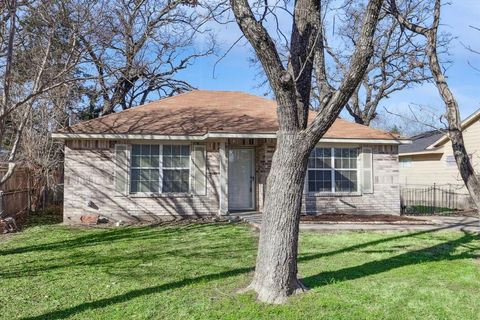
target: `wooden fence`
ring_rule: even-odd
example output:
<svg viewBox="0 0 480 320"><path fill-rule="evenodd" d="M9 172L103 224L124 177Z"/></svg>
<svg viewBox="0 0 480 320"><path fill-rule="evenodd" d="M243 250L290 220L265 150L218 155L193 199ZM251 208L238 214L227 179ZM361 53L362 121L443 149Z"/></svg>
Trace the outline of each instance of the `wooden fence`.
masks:
<svg viewBox="0 0 480 320"><path fill-rule="evenodd" d="M463 190L456 185L443 185L441 186L434 184L432 185L417 185L401 186L400 192L401 196L401 204L402 214L423 215L446 214L455 214L471 210L472 206L469 194L457 190Z"/></svg>
<svg viewBox="0 0 480 320"><path fill-rule="evenodd" d="M63 184L59 183L53 186L48 188L44 186L40 188L36 186L34 179L28 170L24 168L17 168L12 175L0 189L0 217L9 216L16 218L17 220L21 220L25 218L26 214L33 210L44 209L51 205L61 205L63 202ZM5 166L0 166L0 177L7 171ZM58 174L58 181L61 181L61 174Z"/></svg>
<svg viewBox="0 0 480 320"><path fill-rule="evenodd" d="M31 189L32 182L28 170L21 168L17 168L14 173L1 188L0 193L0 216L11 216L17 218L22 218L31 209L31 195L32 187ZM4 167L0 167L0 176L6 173L7 169Z"/></svg>

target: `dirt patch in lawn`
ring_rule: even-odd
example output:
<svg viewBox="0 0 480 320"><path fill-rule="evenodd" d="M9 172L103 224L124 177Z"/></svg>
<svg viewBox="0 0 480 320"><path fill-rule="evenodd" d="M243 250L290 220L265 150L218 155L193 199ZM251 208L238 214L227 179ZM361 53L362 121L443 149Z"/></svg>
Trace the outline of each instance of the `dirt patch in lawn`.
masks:
<svg viewBox="0 0 480 320"><path fill-rule="evenodd" d="M142 221L110 221L100 216L96 223L86 224L87 223L79 224L72 224L67 226L76 229L88 229L92 228L103 229L108 229L126 227L178 227L203 224L227 224L240 222L239 218L235 216L218 217L216 216L194 217L178 217L166 218L165 220L149 221L148 220Z"/></svg>
<svg viewBox="0 0 480 320"><path fill-rule="evenodd" d="M387 223L390 224L429 224L430 222L426 220L415 218L403 216L385 215L364 215L342 214L321 214L323 215L309 216L301 216L300 222L309 224L314 223L358 223L381 224Z"/></svg>

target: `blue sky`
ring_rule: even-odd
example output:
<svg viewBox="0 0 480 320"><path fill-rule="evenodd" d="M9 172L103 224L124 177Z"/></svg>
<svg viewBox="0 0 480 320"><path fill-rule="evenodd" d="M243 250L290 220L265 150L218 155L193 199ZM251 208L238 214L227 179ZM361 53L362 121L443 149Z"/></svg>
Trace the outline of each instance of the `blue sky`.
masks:
<svg viewBox="0 0 480 320"><path fill-rule="evenodd" d="M473 69L469 63L480 68L480 55L476 55L468 51L462 44L468 45L480 51L480 32L473 30L470 26L480 27L480 0L452 0L450 5L444 6L442 14L442 30L450 33L455 37L451 44L449 59L453 62L447 71L448 81L458 100L462 117L465 118L480 107L480 72ZM252 53L252 48L244 41L235 46L225 58L217 64L214 76L213 69L218 57L212 57L200 59L180 76L199 89L224 90L236 90L243 91L258 95L262 95L266 90L257 87L258 81L256 77L257 70L251 66L248 60ZM444 107L436 89L432 84L425 84L392 95L390 99L384 100L381 104L381 108L385 107L392 111L398 111L404 109L413 103L427 106L442 112ZM218 55L222 55L239 36L240 32L236 24L232 23L227 25L215 26L219 43Z"/></svg>

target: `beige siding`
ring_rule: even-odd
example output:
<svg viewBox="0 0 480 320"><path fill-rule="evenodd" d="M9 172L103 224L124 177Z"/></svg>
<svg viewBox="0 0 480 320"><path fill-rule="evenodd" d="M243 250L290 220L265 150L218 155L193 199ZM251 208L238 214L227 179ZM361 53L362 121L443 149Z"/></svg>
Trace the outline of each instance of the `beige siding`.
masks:
<svg viewBox="0 0 480 320"><path fill-rule="evenodd" d="M451 166L447 164L447 157L453 156L451 142L447 141L441 149L442 153L438 154L429 154L409 156L401 156L401 158L411 158L411 167L407 168L400 167L400 184L405 185L420 184L424 185L441 184L449 184L462 185L463 182L456 166ZM472 162L477 173L480 172L480 122L476 122L464 130L464 139L467 152L472 155Z"/></svg>

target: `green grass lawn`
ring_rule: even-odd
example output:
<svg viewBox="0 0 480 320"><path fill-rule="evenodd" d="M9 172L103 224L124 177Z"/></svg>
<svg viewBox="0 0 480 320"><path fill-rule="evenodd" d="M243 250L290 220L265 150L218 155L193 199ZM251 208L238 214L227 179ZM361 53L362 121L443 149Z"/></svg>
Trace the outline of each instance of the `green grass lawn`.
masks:
<svg viewBox="0 0 480 320"><path fill-rule="evenodd" d="M256 254L256 234L249 228L240 224L192 224L179 226L135 227L111 229L79 229L55 225L29 227L21 233L0 238L0 317L6 319L295 319L480 319L480 241L478 236L461 232L377 233L302 234L300 242L300 273L311 290L290 299L286 305L274 306L257 303L253 294L236 294L237 290L246 286L251 278Z"/></svg>

